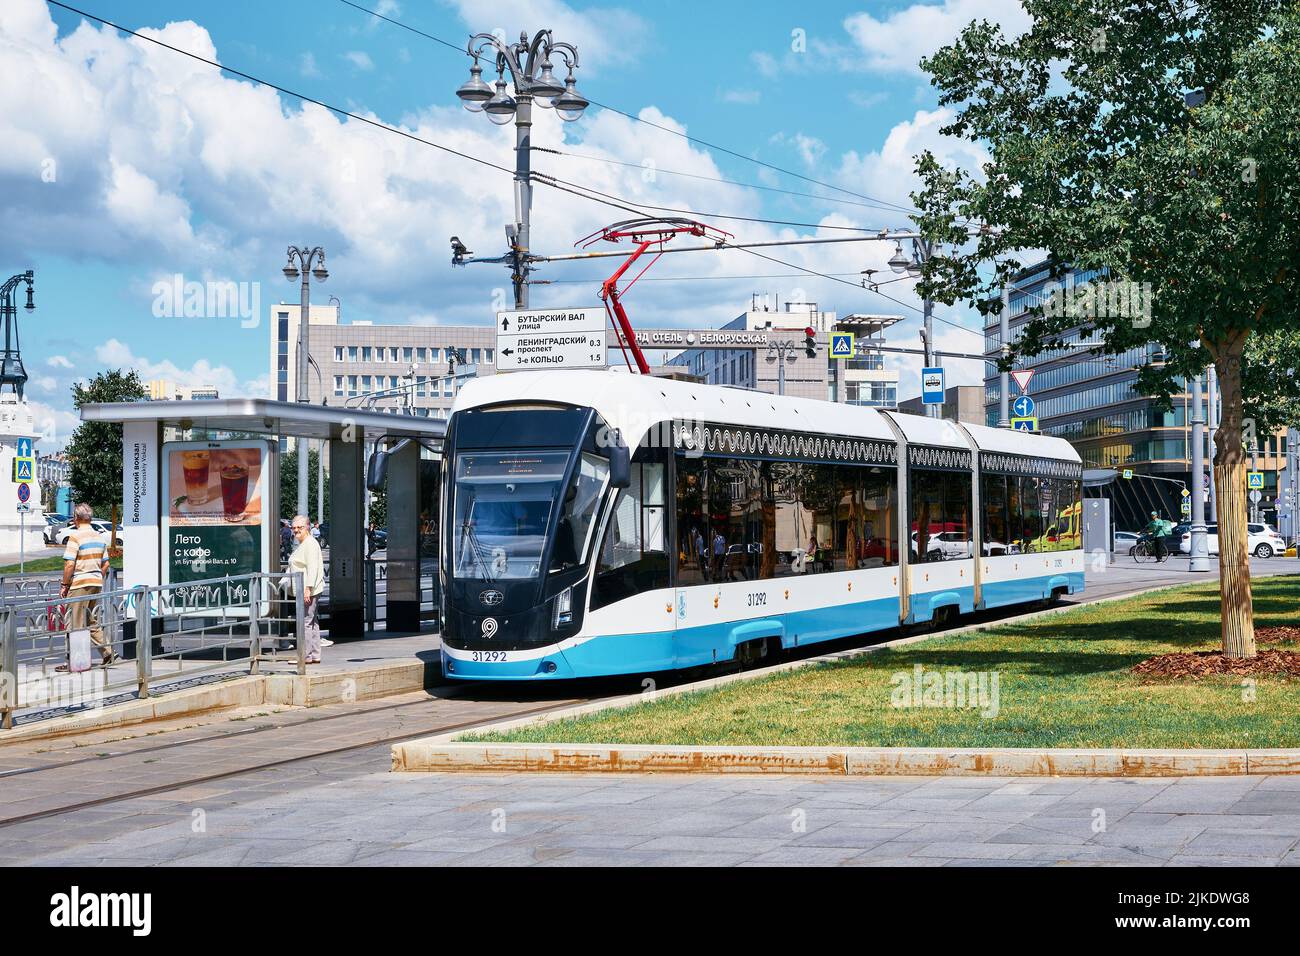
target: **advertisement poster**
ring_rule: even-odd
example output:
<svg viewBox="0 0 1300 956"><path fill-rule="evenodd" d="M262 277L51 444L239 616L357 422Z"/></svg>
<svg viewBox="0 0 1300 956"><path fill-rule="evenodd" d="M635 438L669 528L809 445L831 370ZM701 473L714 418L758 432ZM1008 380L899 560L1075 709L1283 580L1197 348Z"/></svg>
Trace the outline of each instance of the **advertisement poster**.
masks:
<svg viewBox="0 0 1300 956"><path fill-rule="evenodd" d="M167 583L200 581L261 572L270 568L271 538L265 505L267 485L268 445L259 441L169 443L163 448L164 540L163 580ZM246 581L238 585L217 583L207 586L208 594L194 594L195 604L247 603Z"/></svg>

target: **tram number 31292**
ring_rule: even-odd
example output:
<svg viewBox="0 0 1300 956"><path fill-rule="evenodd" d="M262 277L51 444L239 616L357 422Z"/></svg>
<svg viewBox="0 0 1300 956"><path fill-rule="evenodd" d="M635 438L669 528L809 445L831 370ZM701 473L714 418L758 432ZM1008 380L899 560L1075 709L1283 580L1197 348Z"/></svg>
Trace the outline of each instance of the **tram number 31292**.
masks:
<svg viewBox="0 0 1300 956"><path fill-rule="evenodd" d="M751 607L764 605L766 604L767 594L764 592L754 592L749 594L747 604Z"/></svg>

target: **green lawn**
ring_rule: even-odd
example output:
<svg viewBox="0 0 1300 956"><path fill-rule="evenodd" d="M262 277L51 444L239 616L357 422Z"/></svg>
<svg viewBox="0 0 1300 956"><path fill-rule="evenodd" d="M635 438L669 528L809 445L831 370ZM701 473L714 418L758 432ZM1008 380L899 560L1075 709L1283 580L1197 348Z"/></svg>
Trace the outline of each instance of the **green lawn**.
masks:
<svg viewBox="0 0 1300 956"><path fill-rule="evenodd" d="M39 572L62 571L64 562L61 555L51 557L29 558L23 566L25 573ZM0 574L17 574L20 570L20 564L14 564L0 566ZM121 557L111 559L110 563L113 568L121 569L122 565Z"/></svg>
<svg viewBox="0 0 1300 956"><path fill-rule="evenodd" d="M1087 607L1031 622L918 643L848 661L822 665L538 727L460 739L543 742L792 745L1203 748L1300 746L1300 682L1263 677L1254 684L1254 700L1240 678L1218 676L1173 683L1146 684L1129 669L1146 658L1163 653L1218 648L1218 585L1204 583ZM981 709L906 705L918 664L924 674L967 672L984 681L983 712L996 716L981 716ZM1261 578L1254 582L1256 627L1300 622L1300 576Z"/></svg>

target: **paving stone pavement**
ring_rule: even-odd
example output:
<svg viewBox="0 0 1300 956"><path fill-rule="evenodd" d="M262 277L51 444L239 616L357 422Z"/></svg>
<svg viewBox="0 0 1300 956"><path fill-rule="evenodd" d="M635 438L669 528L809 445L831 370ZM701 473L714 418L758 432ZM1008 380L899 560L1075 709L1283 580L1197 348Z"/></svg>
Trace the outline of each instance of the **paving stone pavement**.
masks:
<svg viewBox="0 0 1300 956"><path fill-rule="evenodd" d="M564 774L394 774L387 772L388 747L375 747L0 828L0 864L56 866L346 865L363 866L480 865L504 866L895 865L1271 865L1300 866L1300 779L1284 777L1136 779L1092 778L883 778Z"/></svg>

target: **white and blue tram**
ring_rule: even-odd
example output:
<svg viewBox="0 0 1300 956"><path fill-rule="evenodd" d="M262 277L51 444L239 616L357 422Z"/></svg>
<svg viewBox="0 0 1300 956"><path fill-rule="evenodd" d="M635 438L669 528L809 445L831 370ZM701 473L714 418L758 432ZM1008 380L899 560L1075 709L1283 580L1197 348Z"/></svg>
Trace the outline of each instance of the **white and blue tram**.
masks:
<svg viewBox="0 0 1300 956"><path fill-rule="evenodd" d="M852 406L608 371L552 371L488 376L465 385L455 402L444 445L441 540L443 667L450 678L534 680L651 672L731 661L753 663L772 651L1083 591L1080 458L1065 440Z"/></svg>

